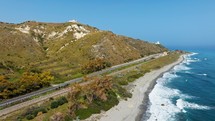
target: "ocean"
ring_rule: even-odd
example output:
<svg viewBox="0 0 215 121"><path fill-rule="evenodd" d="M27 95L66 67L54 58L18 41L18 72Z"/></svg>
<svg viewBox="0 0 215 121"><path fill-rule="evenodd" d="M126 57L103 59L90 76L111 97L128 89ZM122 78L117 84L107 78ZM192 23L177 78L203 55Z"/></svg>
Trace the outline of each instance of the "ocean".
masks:
<svg viewBox="0 0 215 121"><path fill-rule="evenodd" d="M184 61L178 65L177 65L168 72L164 73L162 77L158 79L156 84L150 93L149 98L147 110L143 120L152 121L215 121L215 55L215 51L206 50L202 51L196 51L188 55L184 55Z"/></svg>

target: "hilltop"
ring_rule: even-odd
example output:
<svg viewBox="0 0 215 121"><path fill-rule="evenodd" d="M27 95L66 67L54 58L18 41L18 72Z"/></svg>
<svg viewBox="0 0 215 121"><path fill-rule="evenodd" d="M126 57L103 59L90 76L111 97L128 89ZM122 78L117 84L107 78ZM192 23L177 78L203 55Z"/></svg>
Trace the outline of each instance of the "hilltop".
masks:
<svg viewBox="0 0 215 121"><path fill-rule="evenodd" d="M45 71L49 71L59 79L66 80L73 78L78 77L82 75L81 71L81 67L86 64L90 61L98 58L102 58L111 65L114 65L127 62L133 60L152 54L166 51L167 49L160 44L151 43L141 40L135 39L128 37L115 34L109 31L104 31L88 25L82 24L76 21L72 21L63 23L48 23L32 21L29 21L18 24L6 23L0 22L0 75L4 75L11 80L13 80L18 77L23 71L28 70Z"/></svg>

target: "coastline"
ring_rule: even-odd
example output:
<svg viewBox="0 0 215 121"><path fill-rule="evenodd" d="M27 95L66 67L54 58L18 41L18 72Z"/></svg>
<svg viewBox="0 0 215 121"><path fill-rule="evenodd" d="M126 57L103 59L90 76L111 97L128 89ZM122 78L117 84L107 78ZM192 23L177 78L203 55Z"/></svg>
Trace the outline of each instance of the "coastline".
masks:
<svg viewBox="0 0 215 121"><path fill-rule="evenodd" d="M153 80L152 81L146 92L145 92L143 100L141 105L140 106L142 107L139 112L135 119L135 121L141 121L141 120L145 115L146 117L146 113L148 106L149 102L149 98L148 95L150 94L154 87L157 83L156 81L163 76L163 74L169 71L175 67L177 65L183 62L184 58L182 54L179 59L175 62L171 64L167 65L167 66L171 65L171 67L167 70L163 72ZM164 66L163 68L165 68Z"/></svg>
<svg viewBox="0 0 215 121"><path fill-rule="evenodd" d="M85 121L128 121L140 121L145 113L147 109L149 98L148 100L148 95L151 91L155 85L158 78L162 77L165 72L167 72L177 65L183 61L183 56L179 56L181 57L176 61L159 69L151 71L152 72L147 73L142 77L141 77L129 85L133 86L132 90L131 88L132 97L127 100L120 100L119 104L113 107L109 110L105 112L101 112L100 114L95 114L90 117L89 118L84 120Z"/></svg>

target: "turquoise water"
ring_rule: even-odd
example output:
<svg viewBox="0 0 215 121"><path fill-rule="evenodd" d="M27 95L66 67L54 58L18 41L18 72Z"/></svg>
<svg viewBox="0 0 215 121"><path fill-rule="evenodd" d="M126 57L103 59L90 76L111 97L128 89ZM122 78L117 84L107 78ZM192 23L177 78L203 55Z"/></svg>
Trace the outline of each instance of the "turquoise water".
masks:
<svg viewBox="0 0 215 121"><path fill-rule="evenodd" d="M146 115L148 118L143 120L153 121L157 120L158 121L215 121L215 51L210 51L196 51L189 55L184 56L184 61L180 64L176 66L171 70L163 75L163 77L158 79L156 84L152 91L149 95L149 104L148 109Z"/></svg>

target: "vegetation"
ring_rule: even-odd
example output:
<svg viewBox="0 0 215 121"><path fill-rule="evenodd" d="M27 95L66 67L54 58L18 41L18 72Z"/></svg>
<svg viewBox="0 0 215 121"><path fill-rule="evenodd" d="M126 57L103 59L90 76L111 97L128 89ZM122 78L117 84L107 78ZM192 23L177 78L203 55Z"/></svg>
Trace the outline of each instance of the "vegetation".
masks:
<svg viewBox="0 0 215 121"><path fill-rule="evenodd" d="M145 73L141 72L140 72L136 70L137 71L132 71L124 73L124 74L119 77L120 76L115 76L114 78L116 82L120 85L125 86L123 85L127 85L131 82L132 82L138 78L143 76Z"/></svg>
<svg viewBox="0 0 215 121"><path fill-rule="evenodd" d="M130 93L123 87L138 78L142 76L146 73L158 68L159 67L160 68L168 64L172 63L178 59L180 55L180 53L170 53L169 55L143 63L137 67L136 67L131 70L119 71L122 73L118 74L117 74L112 77L103 76L95 77L85 77L83 83L79 84L75 84L71 85L71 90L67 97L68 103L65 102L62 106L60 102L60 100L65 100L65 97L59 98L54 100L45 106L43 106L47 111L47 113L42 113L42 115L38 115L40 114L39 112L35 118L34 116L34 121L40 120L47 121L58 119L67 120L65 121L70 121L77 118L78 116L78 119L83 119L87 118L93 114L98 113L102 110L106 111L115 105L117 105L119 101L119 99L126 99L132 97L131 93ZM120 81L124 81L127 83L125 84L120 84L119 80ZM56 108L51 108L51 105L55 105L57 104L59 106L53 106ZM27 118L32 118L33 113L31 113L31 115ZM51 103L55 102L55 104Z"/></svg>
<svg viewBox="0 0 215 121"><path fill-rule="evenodd" d="M50 121L64 121L65 117L64 116L61 112L58 112L56 113L52 116L50 117Z"/></svg>
<svg viewBox="0 0 215 121"><path fill-rule="evenodd" d="M50 73L50 72L35 73L31 72L27 72L23 73L20 79L14 82L7 81L5 76L0 76L0 100L11 98L16 96L28 93L41 88L46 87L50 85L50 83L54 78Z"/></svg>
<svg viewBox="0 0 215 121"><path fill-rule="evenodd" d="M47 102L44 104L37 106L39 105L35 105L31 107L24 109L26 110L20 111L20 112L18 116L16 118L16 116L11 117L8 119L6 120L12 120L10 121L17 120L15 121L19 120L17 121L25 120L23 121L28 120L34 120L38 121L38 120L40 121L44 119L42 118L46 118L43 120L48 121L57 121L54 119L60 119L62 118L59 118L63 116L63 120L64 118L68 118L68 116L63 115L62 116L60 112L54 112L48 117L43 117L43 115L47 114L47 115L54 110L60 107L64 107L67 109L63 109L64 111L68 109L64 106L68 106L68 102L66 97L62 96L64 97L59 97L55 99L51 99L54 101L52 102ZM58 106L58 107L52 109L52 104L53 102L57 102Z"/></svg>
<svg viewBox="0 0 215 121"><path fill-rule="evenodd" d="M119 76L115 76L114 79L118 84L124 86L124 85L128 85L131 81L132 82L138 78L143 76L144 74L156 69L162 68L162 67L171 63L172 63L178 59L181 54L179 53L170 53L168 56L164 56L157 59L156 59L143 63L139 66L131 71L127 72L127 71L123 73Z"/></svg>
<svg viewBox="0 0 215 121"><path fill-rule="evenodd" d="M114 81L111 77L103 76L105 77L99 76L101 77L95 77L85 78L84 81L85 81L83 85L78 84L74 84L71 86L71 90L68 96L69 100L69 108L67 117L73 118L74 120L77 116L80 119L84 119L96 113L100 113L101 109L106 111L108 110L115 105L117 105L119 101L118 100L119 97L125 98L130 97L131 94L127 92L124 88L120 87L118 84L113 82Z"/></svg>
<svg viewBox="0 0 215 121"><path fill-rule="evenodd" d="M40 113L47 113L47 109L43 107L36 106L28 108L20 117L19 115L18 119L22 120L20 119L26 118L27 120L31 120L35 118L38 114L38 113L42 112Z"/></svg>
<svg viewBox="0 0 215 121"><path fill-rule="evenodd" d="M111 78L110 77L106 77L102 78L95 77L93 78L88 78L88 81L93 81L81 86L78 84L76 84L72 85L71 90L69 94L69 100L70 104L69 111L72 117L76 117L76 116L75 112L80 109L84 109L88 108L91 103L95 100L107 101L108 97L108 93L112 88Z"/></svg>
<svg viewBox="0 0 215 121"><path fill-rule="evenodd" d="M112 65L108 62L107 62L102 58L97 58L95 59L88 62L90 63L88 63L82 67L82 72L86 74L94 72L99 71L107 67L110 67Z"/></svg>
<svg viewBox="0 0 215 121"><path fill-rule="evenodd" d="M57 100L52 102L50 107L53 109L54 108L56 108L66 103L68 103L68 100L64 97L62 97Z"/></svg>
<svg viewBox="0 0 215 121"><path fill-rule="evenodd" d="M119 102L116 95L113 91L109 91L111 92L108 92L108 97L107 95L108 100L104 101L100 99L94 99L91 104L89 104L87 108L80 108L80 109L75 111L76 116L78 116L80 120L81 119L85 119L89 117L93 114L101 113L99 112L102 110L106 111L108 110L119 103Z"/></svg>
<svg viewBox="0 0 215 121"><path fill-rule="evenodd" d="M32 21L29 21L18 24L14 24L0 23L0 75L4 75L10 80L14 81L18 79L22 75L18 72L19 69L24 70L31 68L36 68L33 70L49 71L55 76L56 74L56 80L53 81L53 83L61 83L74 78L82 76L82 66L89 64L88 62L97 58L105 58L106 64L106 66L114 65L122 63L142 57L151 54L162 52L168 50L162 46L155 45L155 44L133 39L128 37L122 36L117 35L109 31L98 31L97 28L82 24L78 23L44 23ZM87 35L77 40L74 36L75 31L72 30L60 36L60 33L64 32L70 26L75 24L82 27L89 31ZM27 26L30 28L29 33L24 33L16 28L26 28ZM95 70L87 69L86 68L85 73L89 73L99 69L93 69ZM49 37L55 33L57 34L51 37Z"/></svg>

